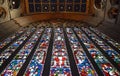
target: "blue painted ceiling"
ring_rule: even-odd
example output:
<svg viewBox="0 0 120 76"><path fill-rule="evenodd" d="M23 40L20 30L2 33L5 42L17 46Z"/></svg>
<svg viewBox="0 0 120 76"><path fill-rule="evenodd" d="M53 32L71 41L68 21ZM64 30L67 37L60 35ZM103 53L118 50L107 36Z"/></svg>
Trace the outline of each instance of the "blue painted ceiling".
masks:
<svg viewBox="0 0 120 76"><path fill-rule="evenodd" d="M28 0L29 8L29 12L33 13L36 12L86 12L86 0Z"/></svg>

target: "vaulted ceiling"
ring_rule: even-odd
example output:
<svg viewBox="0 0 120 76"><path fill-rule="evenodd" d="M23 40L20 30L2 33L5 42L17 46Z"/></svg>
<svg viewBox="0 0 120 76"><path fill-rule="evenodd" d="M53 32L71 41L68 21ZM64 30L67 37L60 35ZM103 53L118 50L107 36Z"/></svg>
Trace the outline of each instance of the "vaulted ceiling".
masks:
<svg viewBox="0 0 120 76"><path fill-rule="evenodd" d="M13 19L18 20L18 21L25 20L32 22L41 20L50 19L67 19L71 19L80 21L93 22L95 25L95 22L99 22L97 24L102 21L106 19L111 20L116 19L119 12L118 11L119 0L0 0L0 23L3 22ZM24 23L23 21L21 22ZM27 14L27 18L26 16ZM29 14L29 18L28 16ZM22 15L22 19L21 17Z"/></svg>

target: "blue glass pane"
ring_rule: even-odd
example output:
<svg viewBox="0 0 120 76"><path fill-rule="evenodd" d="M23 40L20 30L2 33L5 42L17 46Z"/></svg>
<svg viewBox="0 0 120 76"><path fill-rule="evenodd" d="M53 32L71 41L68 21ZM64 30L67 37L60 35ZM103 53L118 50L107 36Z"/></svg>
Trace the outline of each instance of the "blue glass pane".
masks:
<svg viewBox="0 0 120 76"><path fill-rule="evenodd" d="M35 6L36 12L40 12L41 10L41 5L39 4L35 4Z"/></svg>
<svg viewBox="0 0 120 76"><path fill-rule="evenodd" d="M33 4L29 4L29 12L34 12L34 5Z"/></svg>

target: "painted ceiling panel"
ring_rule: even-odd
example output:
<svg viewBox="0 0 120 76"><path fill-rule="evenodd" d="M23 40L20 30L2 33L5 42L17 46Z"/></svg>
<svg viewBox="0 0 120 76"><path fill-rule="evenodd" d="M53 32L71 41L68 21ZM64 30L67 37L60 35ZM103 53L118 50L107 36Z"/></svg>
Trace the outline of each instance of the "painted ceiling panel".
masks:
<svg viewBox="0 0 120 76"><path fill-rule="evenodd" d="M29 12L33 13L34 11L34 5L33 4L29 4Z"/></svg>
<svg viewBox="0 0 120 76"><path fill-rule="evenodd" d="M56 3L58 1L56 0L50 0L51 3Z"/></svg>
<svg viewBox="0 0 120 76"><path fill-rule="evenodd" d="M38 2L39 3L42 1L40 0L35 0L36 4Z"/></svg>
<svg viewBox="0 0 120 76"><path fill-rule="evenodd" d="M33 13L34 12L86 12L86 1L88 0L28 0L29 8L29 12Z"/></svg>
<svg viewBox="0 0 120 76"><path fill-rule="evenodd" d="M73 0L76 2L80 2L80 0Z"/></svg>
<svg viewBox="0 0 120 76"><path fill-rule="evenodd" d="M73 2L73 0L67 0L67 2Z"/></svg>
<svg viewBox="0 0 120 76"><path fill-rule="evenodd" d="M64 0L58 0L59 2L64 3L66 1Z"/></svg>
<svg viewBox="0 0 120 76"><path fill-rule="evenodd" d="M72 4L68 4L66 8L66 11L73 11L73 8L72 10L73 6Z"/></svg>
<svg viewBox="0 0 120 76"><path fill-rule="evenodd" d="M39 4L35 4L36 13L37 12L41 12L41 5Z"/></svg>
<svg viewBox="0 0 120 76"><path fill-rule="evenodd" d="M29 3L34 1L32 0L28 0Z"/></svg>
<svg viewBox="0 0 120 76"><path fill-rule="evenodd" d="M42 12L49 12L49 5L47 4L43 4L42 7Z"/></svg>
<svg viewBox="0 0 120 76"><path fill-rule="evenodd" d="M80 4L76 4L75 6L74 4L74 11L76 12L80 12Z"/></svg>
<svg viewBox="0 0 120 76"><path fill-rule="evenodd" d="M51 4L51 10L52 12L56 12L57 10L57 5L55 4Z"/></svg>
<svg viewBox="0 0 120 76"><path fill-rule="evenodd" d="M81 12L85 12L86 10L86 4L82 4L81 7Z"/></svg>
<svg viewBox="0 0 120 76"><path fill-rule="evenodd" d="M49 2L49 0L42 0L42 2Z"/></svg>
<svg viewBox="0 0 120 76"><path fill-rule="evenodd" d="M59 11L65 11L65 7L64 4L60 4L59 7Z"/></svg>
<svg viewBox="0 0 120 76"><path fill-rule="evenodd" d="M82 3L86 3L86 0L82 0Z"/></svg>

